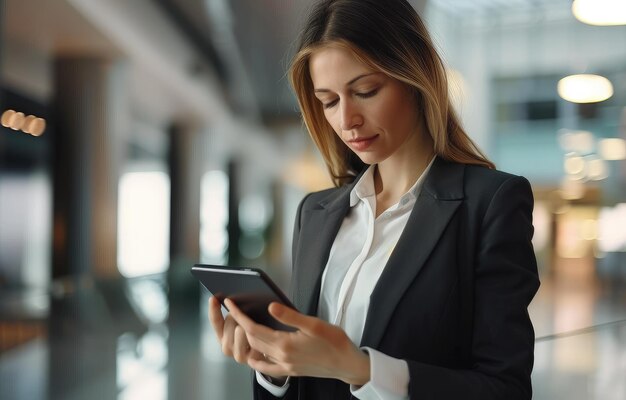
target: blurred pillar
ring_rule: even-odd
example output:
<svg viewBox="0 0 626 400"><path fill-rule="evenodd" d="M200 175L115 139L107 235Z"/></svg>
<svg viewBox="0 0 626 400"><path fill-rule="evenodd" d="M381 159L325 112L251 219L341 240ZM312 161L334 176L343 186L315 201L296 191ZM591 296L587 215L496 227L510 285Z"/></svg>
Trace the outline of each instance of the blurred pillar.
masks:
<svg viewBox="0 0 626 400"><path fill-rule="evenodd" d="M170 268L168 272L169 295L169 314L168 323L170 331L168 342L169 365L168 382L169 398L199 398L199 385L188 384L199 380L198 373L200 369L200 318L205 316L200 316L200 288L197 280L190 275L191 266L199 261L200 190L202 170L205 152L201 145L202 133L193 127L176 124L169 129L169 162L171 186L170 245Z"/></svg>
<svg viewBox="0 0 626 400"><path fill-rule="evenodd" d="M127 100L126 69L122 63L93 58L67 56L58 58L55 62L54 136L53 143L53 278L66 277L75 277L86 274L101 279L110 279L119 277L117 265L117 218L118 182L124 151L123 135L125 134L128 109Z"/></svg>
<svg viewBox="0 0 626 400"><path fill-rule="evenodd" d="M239 164L235 159L231 159L228 163L227 169L228 181L228 223L227 227L228 235L228 265L235 266L240 266L242 258L239 246L241 235L241 230L239 222L239 208L240 198L238 173L239 175Z"/></svg>
<svg viewBox="0 0 626 400"><path fill-rule="evenodd" d="M65 278L64 291L55 290L51 300L48 324L49 372L49 398L66 398L82 382L98 381L98 397L113 398L117 395L116 376L109 371L116 371L116 351L117 339L123 326L112 312L120 311L106 306L111 297L90 283L92 279L117 285L122 283L117 266L117 196L119 169L123 159L125 126L127 107L126 72L123 64L96 58L69 56L56 59L54 76L55 90L52 139L53 165L53 279Z"/></svg>
<svg viewBox="0 0 626 400"><path fill-rule="evenodd" d="M179 125L173 125L169 131L169 162L171 185L170 249L171 261L183 260L193 263L199 259L200 191L200 184L204 154L203 150L199 145L201 134L196 129Z"/></svg>

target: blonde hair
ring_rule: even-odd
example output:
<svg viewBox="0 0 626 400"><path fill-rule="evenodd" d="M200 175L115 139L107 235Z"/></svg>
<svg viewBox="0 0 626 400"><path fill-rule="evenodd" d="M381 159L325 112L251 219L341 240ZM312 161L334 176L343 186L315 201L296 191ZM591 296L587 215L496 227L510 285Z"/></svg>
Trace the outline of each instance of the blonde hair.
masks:
<svg viewBox="0 0 626 400"><path fill-rule="evenodd" d="M365 165L340 139L326 120L322 106L315 96L309 69L309 60L312 53L326 46L340 46L352 52L357 59L370 67L406 84L414 91L423 121L423 125L433 141L435 154L444 159L455 162L495 168L464 131L451 105L445 68L421 19L411 5L405 0L324 0L316 4L301 34L298 50L289 69L289 79L297 98L307 130L322 154L335 185L340 186L352 181L354 177Z"/></svg>

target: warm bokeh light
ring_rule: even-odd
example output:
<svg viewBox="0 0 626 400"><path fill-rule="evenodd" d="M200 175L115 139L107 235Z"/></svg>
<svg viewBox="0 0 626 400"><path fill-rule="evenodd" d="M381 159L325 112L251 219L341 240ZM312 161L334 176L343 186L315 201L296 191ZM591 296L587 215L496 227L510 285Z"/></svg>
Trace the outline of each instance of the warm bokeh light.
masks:
<svg viewBox="0 0 626 400"><path fill-rule="evenodd" d="M626 25L626 1L622 0L574 0L572 7L572 12L577 19L582 22L590 25L605 26Z"/></svg>
<svg viewBox="0 0 626 400"><path fill-rule="evenodd" d="M589 206L573 206L566 212L557 216L556 249L558 256L565 258L581 258L593 254L593 250L595 245L594 241L598 235L598 228L597 224L598 216L598 211L597 207Z"/></svg>
<svg viewBox="0 0 626 400"><path fill-rule="evenodd" d="M45 119L41 118L35 118L31 124L30 130L30 134L34 136L41 136L44 132L46 128L46 123Z"/></svg>
<svg viewBox="0 0 626 400"><path fill-rule="evenodd" d="M9 128L14 130L17 131L22 129L25 120L25 116L24 113L20 112L16 112L10 117L9 124Z"/></svg>
<svg viewBox="0 0 626 400"><path fill-rule="evenodd" d="M307 151L292 160L285 169L283 175L283 179L289 184L309 192L331 188L333 184L327 171L324 166L323 162L317 159L311 151Z"/></svg>
<svg viewBox="0 0 626 400"><path fill-rule="evenodd" d="M586 219L581 222L580 233L581 239L590 241L591 240L596 240L598 236L598 231L597 220L593 219Z"/></svg>
<svg viewBox="0 0 626 400"><path fill-rule="evenodd" d="M572 179L571 177L567 176L562 180L561 185L561 195L563 199L570 200L575 200L580 199L584 196L585 190L584 185L581 180Z"/></svg>
<svg viewBox="0 0 626 400"><path fill-rule="evenodd" d="M22 131L33 136L41 136L45 130L46 126L46 122L43 118L39 118L33 115L28 115L25 119L23 124Z"/></svg>
<svg viewBox="0 0 626 400"><path fill-rule="evenodd" d="M13 110L9 109L2 114L1 121L1 125L6 128L9 128L16 131L20 130L25 133L35 136L41 136L44 132L46 128L46 123L45 119L32 115L25 116L25 114L21 112L17 112Z"/></svg>
<svg viewBox="0 0 626 400"><path fill-rule="evenodd" d="M33 115L27 115L23 123L22 130L24 133L31 134L31 132L32 124L37 117Z"/></svg>
<svg viewBox="0 0 626 400"><path fill-rule="evenodd" d="M565 156L564 165L564 169L567 174L576 176L582 174L585 168L585 160L581 156L569 154Z"/></svg>
<svg viewBox="0 0 626 400"><path fill-rule="evenodd" d="M8 109L10 110L7 110L2 114L1 121L2 126L9 128L13 117L16 113L14 110Z"/></svg>
<svg viewBox="0 0 626 400"><path fill-rule="evenodd" d="M576 103L590 103L599 102L609 99L613 94L613 86L609 80L603 76L588 74L569 75L558 82L557 88L559 96L568 101Z"/></svg>
<svg viewBox="0 0 626 400"><path fill-rule="evenodd" d="M626 142L624 139L616 138L607 138L599 141L598 146L598 152L604 160L622 160L626 159Z"/></svg>

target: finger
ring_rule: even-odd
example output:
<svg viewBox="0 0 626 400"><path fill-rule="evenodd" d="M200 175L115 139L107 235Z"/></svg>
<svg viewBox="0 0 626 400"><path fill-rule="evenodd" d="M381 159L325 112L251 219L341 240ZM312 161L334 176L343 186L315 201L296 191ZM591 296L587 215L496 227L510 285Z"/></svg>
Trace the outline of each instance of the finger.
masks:
<svg viewBox="0 0 626 400"><path fill-rule="evenodd" d="M222 347L222 351L226 356L233 357L233 350L235 330L237 326L236 321L232 317L228 316L227 317L224 324L224 329L222 338L221 343Z"/></svg>
<svg viewBox="0 0 626 400"><path fill-rule="evenodd" d="M287 332L277 331L257 323L252 320L236 306L236 304L229 299L225 299L225 303L229 310L230 315L235 320L237 324L243 328L246 334L248 342L252 348L259 352L274 356L272 357L280 358L281 356L279 343L286 339L288 334Z"/></svg>
<svg viewBox="0 0 626 400"><path fill-rule="evenodd" d="M318 323L319 319L305 315L291 308L279 303L272 302L268 308L270 315L283 324L289 326L293 327L308 334L312 334L314 328Z"/></svg>
<svg viewBox="0 0 626 400"><path fill-rule="evenodd" d="M273 361L276 359L282 358L284 354L279 344L280 338L272 341L268 341L260 339L248 333L246 333L247 340L252 350L262 355L262 357L269 361Z"/></svg>
<svg viewBox="0 0 626 400"><path fill-rule="evenodd" d="M270 328L255 322L238 308L234 302L226 298L225 303L229 310L230 314L237 323L245 330L247 334L254 336L258 339L266 341L274 339L276 331Z"/></svg>
<svg viewBox="0 0 626 400"><path fill-rule="evenodd" d="M216 333L218 339L220 342L223 335L224 325L224 319L221 312L221 306L219 302L216 298L212 296L209 300L209 319L212 326Z"/></svg>
<svg viewBox="0 0 626 400"><path fill-rule="evenodd" d="M233 356L236 361L242 364L247 364L248 357L251 350L250 346L246 337L245 332L241 326L236 326L234 330Z"/></svg>

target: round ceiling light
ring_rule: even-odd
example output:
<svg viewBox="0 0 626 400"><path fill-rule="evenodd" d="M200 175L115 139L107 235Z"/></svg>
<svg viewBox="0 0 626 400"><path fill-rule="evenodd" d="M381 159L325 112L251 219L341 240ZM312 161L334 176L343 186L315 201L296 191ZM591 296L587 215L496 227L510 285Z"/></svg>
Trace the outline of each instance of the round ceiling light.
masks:
<svg viewBox="0 0 626 400"><path fill-rule="evenodd" d="M574 0L572 7L572 11L575 17L581 22L592 25L603 26L626 25L626 1L622 0Z"/></svg>
<svg viewBox="0 0 626 400"><path fill-rule="evenodd" d="M591 103L604 101L613 95L613 87L610 81L606 78L598 75L584 74L578 74L565 77L558 82L557 90L559 95L565 100L576 103Z"/></svg>

